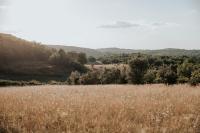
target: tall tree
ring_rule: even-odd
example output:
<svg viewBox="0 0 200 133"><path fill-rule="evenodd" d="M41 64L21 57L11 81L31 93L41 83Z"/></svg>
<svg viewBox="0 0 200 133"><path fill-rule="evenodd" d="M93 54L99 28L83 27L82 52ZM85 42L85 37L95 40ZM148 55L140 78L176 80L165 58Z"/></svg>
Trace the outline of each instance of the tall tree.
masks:
<svg viewBox="0 0 200 133"><path fill-rule="evenodd" d="M146 59L142 58L134 58L136 59L131 59L133 60L129 61L130 72L129 73L129 81L132 83L136 84L140 84L144 83L143 77L144 79L144 74L145 74L148 68L148 61Z"/></svg>

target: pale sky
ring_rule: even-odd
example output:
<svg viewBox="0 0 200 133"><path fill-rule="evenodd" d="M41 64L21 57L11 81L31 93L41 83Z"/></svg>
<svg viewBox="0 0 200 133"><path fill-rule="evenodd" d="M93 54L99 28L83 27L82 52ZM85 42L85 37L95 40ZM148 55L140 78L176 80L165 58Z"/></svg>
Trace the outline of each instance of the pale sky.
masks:
<svg viewBox="0 0 200 133"><path fill-rule="evenodd" d="M150 49L173 48L196 49L200 49L200 0L0 0L0 32L9 33L28 40L49 44L77 46L91 48L99 48L114 47L136 49Z"/></svg>

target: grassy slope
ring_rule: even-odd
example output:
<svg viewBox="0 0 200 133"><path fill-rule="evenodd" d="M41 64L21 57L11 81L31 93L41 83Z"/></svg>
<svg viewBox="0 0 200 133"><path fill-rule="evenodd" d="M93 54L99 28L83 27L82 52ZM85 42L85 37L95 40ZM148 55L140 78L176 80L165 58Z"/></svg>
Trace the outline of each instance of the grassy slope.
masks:
<svg viewBox="0 0 200 133"><path fill-rule="evenodd" d="M119 85L111 85L107 86L48 86L26 87L22 87L0 88L0 131L21 132L69 132L73 133L94 132L107 132L114 133L141 132L156 133L160 132L187 133L194 133L200 131L200 87L193 88L186 85L167 86L161 85L151 85L137 86L125 85L127 86Z"/></svg>
<svg viewBox="0 0 200 133"><path fill-rule="evenodd" d="M37 43L28 41L21 39L9 34L6 34L0 33L0 79L13 80L37 80L41 81L58 80L65 81L66 79L67 72L62 72L64 71L54 66L51 65L46 61L39 58L47 53L51 53L51 49L47 47ZM25 57L25 60L23 60L23 57Z"/></svg>

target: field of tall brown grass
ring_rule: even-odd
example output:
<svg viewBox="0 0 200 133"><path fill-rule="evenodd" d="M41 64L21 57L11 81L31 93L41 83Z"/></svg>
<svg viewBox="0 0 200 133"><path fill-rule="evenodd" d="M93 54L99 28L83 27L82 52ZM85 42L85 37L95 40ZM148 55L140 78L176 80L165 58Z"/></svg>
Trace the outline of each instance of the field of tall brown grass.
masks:
<svg viewBox="0 0 200 133"><path fill-rule="evenodd" d="M177 85L173 86L157 85L146 85L136 86L128 85L84 86L47 86L23 87L10 87L0 88L0 133L6 132L21 133L31 132L44 133L60 133L64 132L71 133L83 133L87 132L92 133L200 133L200 87L191 87L187 85Z"/></svg>

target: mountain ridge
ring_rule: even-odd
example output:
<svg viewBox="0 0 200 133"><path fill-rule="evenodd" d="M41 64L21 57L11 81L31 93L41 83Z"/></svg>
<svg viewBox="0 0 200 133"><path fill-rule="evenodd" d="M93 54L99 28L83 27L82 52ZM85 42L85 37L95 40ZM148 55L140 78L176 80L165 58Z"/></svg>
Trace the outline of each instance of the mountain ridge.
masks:
<svg viewBox="0 0 200 133"><path fill-rule="evenodd" d="M198 49L187 50L187 49L169 48L168 48L153 50L143 49L145 50L139 49L140 50L134 49L116 48L117 47L104 48L100 48L96 49L86 48L74 46L56 45L48 45L48 47L54 48L58 49L59 48L66 50L67 52L71 51L78 52L83 52L87 54L89 56L99 57L101 56L113 54L124 54L139 53L153 55L158 55L175 56L200 56L200 50Z"/></svg>
<svg viewBox="0 0 200 133"><path fill-rule="evenodd" d="M66 52L70 52L72 51L80 53L80 52L88 54L86 55L89 56L93 56L97 58L102 56L116 54L124 54L139 53L153 55L158 55L175 56L200 56L200 49L195 49L189 50L185 49L173 48L169 48L153 50L143 49L134 49L118 48L114 47L106 48L100 48L96 49L80 47L76 46L56 45L51 45L39 43L40 44L49 48L60 49L62 49L66 51ZM31 43L31 41L28 41L24 39L19 38L11 34L0 33L0 38L1 42L9 38L14 43L16 43L20 41L24 43ZM34 43L36 43L35 41Z"/></svg>

